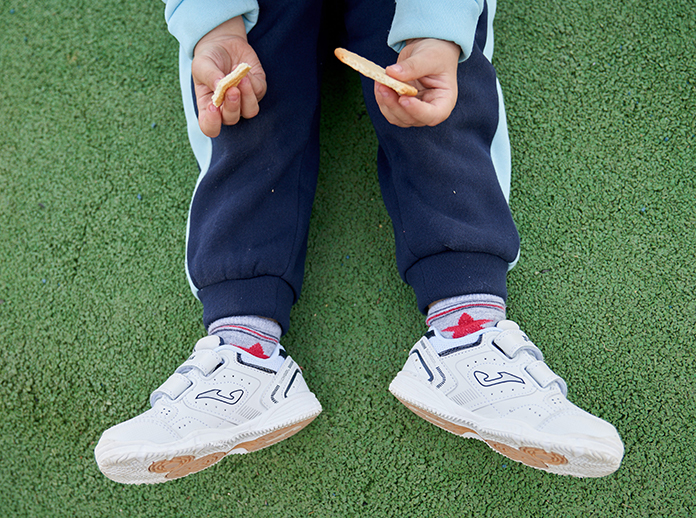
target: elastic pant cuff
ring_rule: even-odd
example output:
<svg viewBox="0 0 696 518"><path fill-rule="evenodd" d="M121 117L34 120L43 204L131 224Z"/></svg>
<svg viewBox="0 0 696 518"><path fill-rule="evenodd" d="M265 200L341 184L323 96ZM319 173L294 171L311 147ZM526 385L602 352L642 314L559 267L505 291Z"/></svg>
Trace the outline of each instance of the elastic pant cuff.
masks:
<svg viewBox="0 0 696 518"><path fill-rule="evenodd" d="M417 297L418 307L423 314L427 314L427 307L434 302L446 298L471 294L489 294L498 296L506 301L507 295L506 275L508 270L508 262L497 256L484 253L458 252L445 252L424 258L415 263L405 274L405 280L414 290Z"/></svg>
<svg viewBox="0 0 696 518"><path fill-rule="evenodd" d="M221 318L233 316L245 316L249 315L265 317L275 320L280 324L283 334L289 329L290 312L296 297L294 291L287 282L278 277L270 276L266 276L249 279L231 280L222 282L199 289L198 297L203 304L203 321L206 328L213 322Z"/></svg>

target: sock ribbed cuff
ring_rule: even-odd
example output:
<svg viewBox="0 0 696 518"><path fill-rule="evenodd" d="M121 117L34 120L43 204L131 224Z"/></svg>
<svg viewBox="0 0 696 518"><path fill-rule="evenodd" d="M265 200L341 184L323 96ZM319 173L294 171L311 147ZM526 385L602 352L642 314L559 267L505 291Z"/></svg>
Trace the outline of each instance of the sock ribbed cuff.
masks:
<svg viewBox="0 0 696 518"><path fill-rule="evenodd" d="M280 326L277 322L263 317L253 316L234 316L219 319L210 324L208 331L209 335L215 335L221 337L225 343L238 347L259 358L269 358L278 346L280 337L282 331Z"/></svg>
<svg viewBox="0 0 696 518"><path fill-rule="evenodd" d="M459 338L480 330L494 325L501 320L505 319L505 301L496 295L475 294L455 297L444 299L435 303L429 308L426 320L427 325L436 329L446 338Z"/></svg>

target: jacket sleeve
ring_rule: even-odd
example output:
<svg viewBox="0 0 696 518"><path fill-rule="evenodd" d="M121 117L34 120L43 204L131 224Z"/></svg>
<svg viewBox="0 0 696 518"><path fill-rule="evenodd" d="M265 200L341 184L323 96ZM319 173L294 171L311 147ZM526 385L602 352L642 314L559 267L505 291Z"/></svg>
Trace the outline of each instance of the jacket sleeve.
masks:
<svg viewBox="0 0 696 518"><path fill-rule="evenodd" d="M207 0L203 2L199 0L162 0L166 3L165 16L169 31L179 42L183 51L192 58L195 46L204 35L222 23L237 16L243 15L247 33L251 30L257 21L259 9L257 0Z"/></svg>
<svg viewBox="0 0 696 518"><path fill-rule="evenodd" d="M387 42L398 53L405 45L406 40L417 38L433 38L451 41L459 45L462 50L460 61L467 59L472 51L478 19L483 11L485 0L396 0L396 10Z"/></svg>

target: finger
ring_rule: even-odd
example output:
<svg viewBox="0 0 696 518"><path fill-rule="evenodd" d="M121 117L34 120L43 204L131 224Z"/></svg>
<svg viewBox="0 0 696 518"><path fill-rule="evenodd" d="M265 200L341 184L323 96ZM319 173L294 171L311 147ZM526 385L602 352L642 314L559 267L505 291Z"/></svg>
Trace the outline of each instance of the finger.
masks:
<svg viewBox="0 0 696 518"><path fill-rule="evenodd" d="M261 73L250 73L246 76L250 82L257 101L261 101L265 95L267 90L267 84L265 78L265 74Z"/></svg>
<svg viewBox="0 0 696 518"><path fill-rule="evenodd" d="M399 63L388 66L385 70L388 75L403 82L413 81L427 75L428 71L424 67L423 62L416 57L410 57L406 59L399 62Z"/></svg>
<svg viewBox="0 0 696 518"><path fill-rule="evenodd" d="M456 104L456 87L455 91L444 89L439 90L435 89L426 91L422 98L407 97L403 96L399 98L399 103L403 110L408 113L410 117L421 122L424 125L434 126L441 123L449 117Z"/></svg>
<svg viewBox="0 0 696 518"><path fill-rule="evenodd" d="M403 108L399 105L399 95L390 88L375 82L375 96L381 112L390 123L402 127L408 127L414 125L414 121Z"/></svg>
<svg viewBox="0 0 696 518"><path fill-rule="evenodd" d="M414 97L400 96L382 84L375 90L379 105L389 111L388 121L397 124L392 119L397 119L401 124L409 126L434 126L444 121L452 111L454 103L448 96L432 92L427 93L423 100Z"/></svg>
<svg viewBox="0 0 696 518"><path fill-rule="evenodd" d="M221 116L220 110L212 104L212 95L216 84L224 75L212 61L203 57L202 58L194 59L192 65L192 75L194 82L194 88L199 115L198 119L200 128L206 136L213 138L220 134Z"/></svg>
<svg viewBox="0 0 696 518"><path fill-rule="evenodd" d="M225 74L213 60L205 56L200 56L202 57L195 58L192 63L192 76L196 88L206 89L213 93L217 84L225 75Z"/></svg>
<svg viewBox="0 0 696 518"><path fill-rule="evenodd" d="M381 112L390 123L400 127L408 127L412 125L410 120L406 117L404 117L405 113L403 109L399 106L397 94L386 87L380 84L379 89L378 104Z"/></svg>
<svg viewBox="0 0 696 518"><path fill-rule="evenodd" d="M244 77L238 86L241 94L240 113L243 118L249 119L257 115L259 111L259 104L250 79L246 77Z"/></svg>
<svg viewBox="0 0 696 518"><path fill-rule="evenodd" d="M206 85L202 84L194 84L194 91L196 99L196 103L199 111L207 110L209 104L212 103L212 97L213 91L209 89Z"/></svg>
<svg viewBox="0 0 696 518"><path fill-rule="evenodd" d="M375 81L374 86L374 93L376 101L381 112L390 124L400 125L392 111L392 108L396 105L393 97L395 93L385 86Z"/></svg>
<svg viewBox="0 0 696 518"><path fill-rule="evenodd" d="M220 111L210 100L204 109L199 109L199 125L203 133L210 138L214 138L219 135L222 121Z"/></svg>
<svg viewBox="0 0 696 518"><path fill-rule="evenodd" d="M423 125L434 126L445 120L449 114L449 110L445 115L443 110L439 106L422 101L416 98L411 98L403 96L398 101L401 108L404 112L403 117L407 117L413 121L417 121L418 125Z"/></svg>
<svg viewBox="0 0 696 518"><path fill-rule="evenodd" d="M222 124L229 125L233 125L239 122L241 114L241 91L236 87L231 87L226 91L223 102L220 108L222 117Z"/></svg>

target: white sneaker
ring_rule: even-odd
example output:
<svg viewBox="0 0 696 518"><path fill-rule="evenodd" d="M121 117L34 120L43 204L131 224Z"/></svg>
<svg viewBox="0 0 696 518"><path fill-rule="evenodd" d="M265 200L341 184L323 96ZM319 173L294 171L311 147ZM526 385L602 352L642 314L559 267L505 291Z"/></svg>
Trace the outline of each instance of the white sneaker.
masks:
<svg viewBox="0 0 696 518"><path fill-rule="evenodd" d="M460 339L446 339L433 328L411 349L407 363L390 385L391 393L417 415L456 435L482 440L499 453L529 466L553 473L585 477L602 477L617 470L623 457L623 444L614 426L578 408L566 399L566 383L543 362L542 354L513 321L502 321L495 326Z"/></svg>
<svg viewBox="0 0 696 518"><path fill-rule="evenodd" d="M299 367L279 345L271 359L261 360L234 346L221 345L218 336L208 336L198 341L192 354L163 385L150 395L151 409L136 417L106 430L95 449L95 458L103 474L117 482L131 484L159 483L185 476L211 466L229 454L240 454L258 450L291 436L311 422L322 410L320 403L306 385Z"/></svg>

